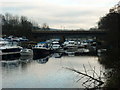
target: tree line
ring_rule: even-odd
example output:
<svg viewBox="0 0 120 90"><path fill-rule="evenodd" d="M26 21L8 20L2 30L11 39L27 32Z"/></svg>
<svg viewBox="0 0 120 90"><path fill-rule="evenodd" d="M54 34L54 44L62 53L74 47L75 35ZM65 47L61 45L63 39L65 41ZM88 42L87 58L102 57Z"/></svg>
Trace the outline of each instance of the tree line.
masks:
<svg viewBox="0 0 120 90"><path fill-rule="evenodd" d="M12 14L7 13L3 15L1 13L0 16L2 24L2 34L5 35L10 36L8 35L22 36L26 36L28 38L32 38L32 30L37 30L35 29L44 30L49 30L49 26L45 23L40 27L38 25L34 25L34 22L33 22L26 17L24 16L16 16L18 15L13 16Z"/></svg>

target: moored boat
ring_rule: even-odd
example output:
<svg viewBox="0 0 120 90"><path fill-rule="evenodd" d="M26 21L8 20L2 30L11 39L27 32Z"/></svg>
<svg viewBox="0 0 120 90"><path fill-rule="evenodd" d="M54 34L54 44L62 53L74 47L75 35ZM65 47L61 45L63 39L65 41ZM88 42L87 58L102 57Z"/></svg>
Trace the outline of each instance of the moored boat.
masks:
<svg viewBox="0 0 120 90"><path fill-rule="evenodd" d="M52 44L51 49L56 50L61 48L60 43L56 41L57 42L52 42Z"/></svg>
<svg viewBox="0 0 120 90"><path fill-rule="evenodd" d="M29 55L33 55L33 50L31 49L22 49L20 52L21 55L24 56L22 55L28 56Z"/></svg>
<svg viewBox="0 0 120 90"><path fill-rule="evenodd" d="M46 42L41 42L36 45L35 46L34 48L33 46L33 55L36 56L45 56L50 54L51 53L51 49L47 44Z"/></svg>
<svg viewBox="0 0 120 90"><path fill-rule="evenodd" d="M10 58L13 58L17 56L20 56L20 50L23 48L15 44L12 43L14 42L9 42L4 40L0 40L0 55L2 56L2 60L6 60Z"/></svg>

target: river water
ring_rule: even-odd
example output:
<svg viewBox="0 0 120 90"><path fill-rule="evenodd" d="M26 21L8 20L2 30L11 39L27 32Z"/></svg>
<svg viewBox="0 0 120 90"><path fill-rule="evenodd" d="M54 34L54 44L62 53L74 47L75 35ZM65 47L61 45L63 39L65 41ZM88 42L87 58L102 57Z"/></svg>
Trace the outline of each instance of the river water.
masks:
<svg viewBox="0 0 120 90"><path fill-rule="evenodd" d="M71 68L73 68L80 71L81 72L85 73L84 65L89 75L93 75L93 72L90 72L92 66L92 68L94 68L97 74L100 74L100 71L102 66L99 64L98 59L96 56L64 56L55 58L54 54L44 59L41 59L33 60L32 56L26 57L19 57L21 58L13 61L8 61L6 62L2 61L1 64L0 68L2 69L2 88L83 88L86 86L82 85L85 80L87 80L87 78L82 78L79 82L78 80L82 77L81 75L67 69L66 68L66 67Z"/></svg>

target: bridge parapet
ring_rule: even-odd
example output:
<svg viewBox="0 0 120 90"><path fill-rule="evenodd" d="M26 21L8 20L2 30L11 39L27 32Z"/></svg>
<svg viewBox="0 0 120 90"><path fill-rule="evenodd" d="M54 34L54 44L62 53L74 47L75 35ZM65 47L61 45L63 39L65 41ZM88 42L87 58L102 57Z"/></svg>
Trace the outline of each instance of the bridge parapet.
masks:
<svg viewBox="0 0 120 90"><path fill-rule="evenodd" d="M107 34L106 33L106 32L102 30L91 31L87 31L73 30L64 30L54 31L56 30L52 31L54 30L50 31L52 30L47 31L39 30L34 30L32 31L34 36L34 37L41 38L59 38L64 37L65 38L74 37L78 38L83 37L101 37Z"/></svg>

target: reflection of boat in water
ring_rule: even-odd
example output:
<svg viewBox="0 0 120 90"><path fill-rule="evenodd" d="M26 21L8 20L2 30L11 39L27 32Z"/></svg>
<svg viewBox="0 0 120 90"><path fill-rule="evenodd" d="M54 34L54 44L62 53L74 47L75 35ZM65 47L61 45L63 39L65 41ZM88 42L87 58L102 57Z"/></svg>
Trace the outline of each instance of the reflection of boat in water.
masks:
<svg viewBox="0 0 120 90"><path fill-rule="evenodd" d="M5 67L18 67L20 63L19 60L13 60L11 61L1 61L2 66Z"/></svg>
<svg viewBox="0 0 120 90"><path fill-rule="evenodd" d="M20 57L20 62L25 63L27 63L33 60L33 56L32 55L30 56L26 56L24 55Z"/></svg>
<svg viewBox="0 0 120 90"><path fill-rule="evenodd" d="M69 56L75 56L75 52L70 52L66 51L65 53Z"/></svg>
<svg viewBox="0 0 120 90"><path fill-rule="evenodd" d="M48 63L48 61L50 57L51 56L45 56L47 57L36 58L36 61L41 64L45 64L47 61Z"/></svg>
<svg viewBox="0 0 120 90"><path fill-rule="evenodd" d="M78 51L80 53L89 53L89 49L83 48L79 48Z"/></svg>
<svg viewBox="0 0 120 90"><path fill-rule="evenodd" d="M32 55L30 56L21 56L20 59L21 60L31 59L32 61L33 57Z"/></svg>
<svg viewBox="0 0 120 90"><path fill-rule="evenodd" d="M44 57L46 58L42 58L37 60L36 61L41 64L45 64L47 61L48 63L49 57Z"/></svg>
<svg viewBox="0 0 120 90"><path fill-rule="evenodd" d="M20 52L21 55L24 56L22 55L26 56L33 55L33 50L31 49L22 49Z"/></svg>
<svg viewBox="0 0 120 90"><path fill-rule="evenodd" d="M76 55L86 55L90 54L90 50L86 48L78 48L78 51L77 49Z"/></svg>
<svg viewBox="0 0 120 90"><path fill-rule="evenodd" d="M51 56L51 54L49 55L44 55L42 56L38 54L39 55L34 55L33 58L33 60L37 61L37 62L42 64L46 63Z"/></svg>
<svg viewBox="0 0 120 90"><path fill-rule="evenodd" d="M97 55L100 56L104 55L106 53L107 49L98 49L97 51Z"/></svg>
<svg viewBox="0 0 120 90"><path fill-rule="evenodd" d="M57 58L61 58L62 57L62 53L55 53L51 56Z"/></svg>
<svg viewBox="0 0 120 90"><path fill-rule="evenodd" d="M5 60L0 61L1 65L4 67L18 67L20 63L20 59L19 61L20 56L14 55L11 57L10 56L5 58Z"/></svg>
<svg viewBox="0 0 120 90"><path fill-rule="evenodd" d="M37 54L33 55L33 60L36 60L47 57L48 56L50 56L46 54L40 55L39 53L35 53Z"/></svg>
<svg viewBox="0 0 120 90"><path fill-rule="evenodd" d="M65 51L65 55L66 54L69 56L75 56L75 54L77 51L77 47L72 46L70 46L68 47L67 48Z"/></svg>
<svg viewBox="0 0 120 90"><path fill-rule="evenodd" d="M1 59L2 57L2 61L10 61L19 60L20 56L19 54L14 54L16 55L2 55Z"/></svg>

